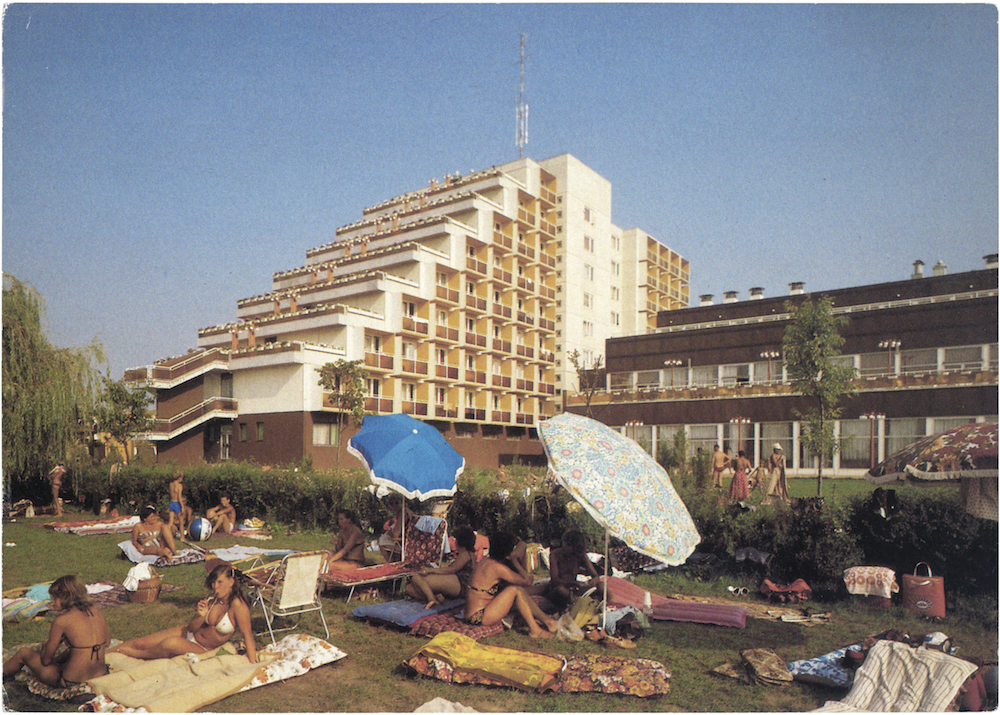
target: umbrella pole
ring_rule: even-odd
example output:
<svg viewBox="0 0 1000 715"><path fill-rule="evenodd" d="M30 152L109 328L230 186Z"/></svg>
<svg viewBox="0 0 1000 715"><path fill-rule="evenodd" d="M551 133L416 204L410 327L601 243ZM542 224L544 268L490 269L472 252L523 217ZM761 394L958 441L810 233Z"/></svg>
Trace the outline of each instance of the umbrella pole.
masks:
<svg viewBox="0 0 1000 715"><path fill-rule="evenodd" d="M603 605L602 628L606 634L607 612L608 608L607 599L608 580L609 570L609 544L610 532L606 528L605 537L605 561L604 568L603 591Z"/></svg>

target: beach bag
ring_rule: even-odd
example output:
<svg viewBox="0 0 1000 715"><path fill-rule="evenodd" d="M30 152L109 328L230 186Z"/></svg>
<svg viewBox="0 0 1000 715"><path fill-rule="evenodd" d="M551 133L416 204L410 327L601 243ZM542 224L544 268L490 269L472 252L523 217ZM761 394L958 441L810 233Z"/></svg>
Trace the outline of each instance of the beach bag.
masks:
<svg viewBox="0 0 1000 715"><path fill-rule="evenodd" d="M902 574L902 584L901 589L903 606L918 616L930 618L945 618L944 582L943 577L933 577L929 564L920 561L914 568L914 574ZM927 575L918 575L917 572L923 565L926 569Z"/></svg>
<svg viewBox="0 0 1000 715"><path fill-rule="evenodd" d="M601 623L602 606L602 602L587 596L581 596L573 605L569 613L576 624L581 630L600 627Z"/></svg>

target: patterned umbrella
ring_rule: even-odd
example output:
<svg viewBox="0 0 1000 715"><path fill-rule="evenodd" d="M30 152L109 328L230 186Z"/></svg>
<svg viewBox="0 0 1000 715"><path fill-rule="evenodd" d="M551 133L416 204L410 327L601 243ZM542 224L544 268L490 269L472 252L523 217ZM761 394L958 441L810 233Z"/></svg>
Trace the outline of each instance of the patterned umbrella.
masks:
<svg viewBox="0 0 1000 715"><path fill-rule="evenodd" d="M873 483L885 486L908 484L922 486L960 484L962 504L969 513L982 518L998 519L998 425L994 423L973 423L923 438L894 454L866 474L866 478Z"/></svg>
<svg viewBox="0 0 1000 715"><path fill-rule="evenodd" d="M700 539L690 515L675 490L665 470L634 441L591 419L571 413L564 413L539 424L539 432L554 476L599 524L637 551L670 565L682 564L694 550Z"/></svg>
<svg viewBox="0 0 1000 715"><path fill-rule="evenodd" d="M373 483L399 493L409 499L424 501L430 498L453 496L457 490L457 478L465 466L465 459L451 447L438 430L405 414L366 416L359 431L349 440L347 450L365 464Z"/></svg>

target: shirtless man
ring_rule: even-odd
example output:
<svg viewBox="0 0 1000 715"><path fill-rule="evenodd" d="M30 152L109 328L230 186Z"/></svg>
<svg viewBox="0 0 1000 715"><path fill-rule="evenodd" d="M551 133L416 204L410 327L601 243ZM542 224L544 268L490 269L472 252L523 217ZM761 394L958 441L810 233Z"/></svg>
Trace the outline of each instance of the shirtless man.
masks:
<svg viewBox="0 0 1000 715"><path fill-rule="evenodd" d="M140 522L133 527L131 541L140 554L173 557L177 552L172 532L168 525L161 520L155 509L151 506L145 506L139 512Z"/></svg>
<svg viewBox="0 0 1000 715"><path fill-rule="evenodd" d="M721 489L723 485L722 478L722 474L729 464L729 459L727 455L721 451L718 445L714 445L711 463L713 472L713 486Z"/></svg>
<svg viewBox="0 0 1000 715"><path fill-rule="evenodd" d="M53 511L56 516L63 516L62 504L59 495L61 488L62 478L66 471L63 462L59 461L49 473L48 478L51 484L53 503Z"/></svg>
<svg viewBox="0 0 1000 715"><path fill-rule="evenodd" d="M177 519L180 537L183 537L185 533L184 514L182 504L183 474L180 470L176 470L172 476L172 480L169 484L169 493L170 499L168 507L168 521L167 525L172 532L175 528L175 514Z"/></svg>
<svg viewBox="0 0 1000 715"><path fill-rule="evenodd" d="M230 498L226 493L220 494L220 504L207 510L206 517L213 522L213 531L217 533L224 533L229 534L235 529L236 523L236 512L234 507L231 503Z"/></svg>

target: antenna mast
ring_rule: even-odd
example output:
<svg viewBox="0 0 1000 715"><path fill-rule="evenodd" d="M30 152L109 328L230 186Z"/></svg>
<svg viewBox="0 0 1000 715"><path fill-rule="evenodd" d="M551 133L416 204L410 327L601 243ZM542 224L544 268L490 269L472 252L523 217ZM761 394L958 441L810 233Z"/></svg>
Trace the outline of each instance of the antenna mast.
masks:
<svg viewBox="0 0 1000 715"><path fill-rule="evenodd" d="M519 149L519 158L523 158L523 148L528 142L528 106L524 101L524 79L525 57L525 36L522 32L520 36L520 82L518 104L516 114L516 143Z"/></svg>

